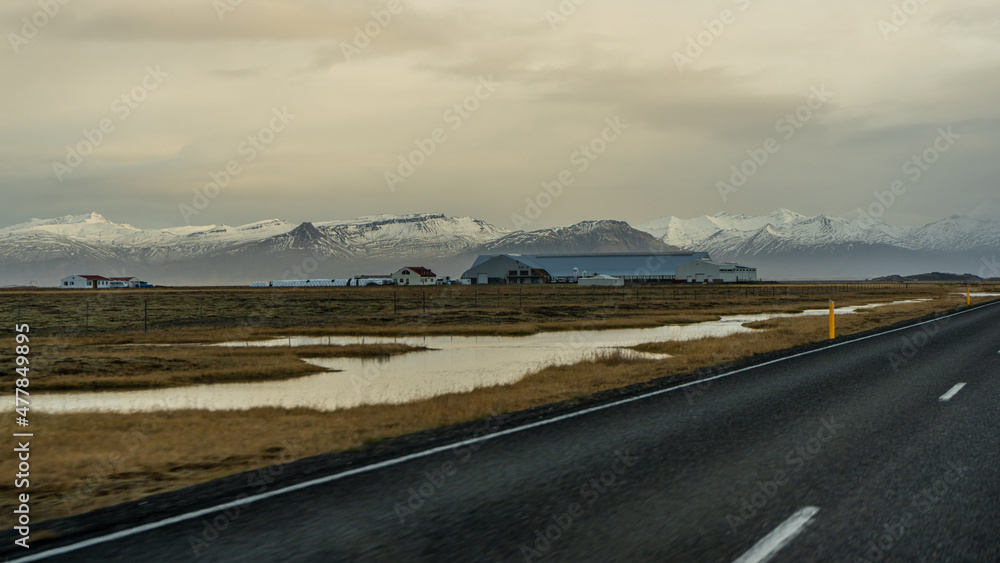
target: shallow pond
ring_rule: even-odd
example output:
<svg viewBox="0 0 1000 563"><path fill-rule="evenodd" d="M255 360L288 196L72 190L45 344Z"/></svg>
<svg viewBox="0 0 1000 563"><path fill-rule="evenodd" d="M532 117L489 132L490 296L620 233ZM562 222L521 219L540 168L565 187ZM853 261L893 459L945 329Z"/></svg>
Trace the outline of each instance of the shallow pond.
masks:
<svg viewBox="0 0 1000 563"><path fill-rule="evenodd" d="M306 360L311 364L340 371L322 373L288 380L245 384L233 383L133 391L54 393L41 393L33 397L32 408L47 412L81 412L90 411L143 412L180 409L235 410L263 407L306 408L329 411L366 404L396 404L488 386L511 383L546 366L571 364L590 357L599 351L626 348L642 343L689 340L709 336L722 336L753 331L742 324L774 318L828 314L827 308L795 314L726 315L717 321L652 328L565 332L548 332L519 337L487 336L471 337L449 336L417 337L291 337L264 341L224 343L223 346L283 346L399 343L426 347L432 350L379 359L357 359L335 358ZM887 304L836 308L836 314L850 314L861 309ZM894 304L918 302L902 301Z"/></svg>

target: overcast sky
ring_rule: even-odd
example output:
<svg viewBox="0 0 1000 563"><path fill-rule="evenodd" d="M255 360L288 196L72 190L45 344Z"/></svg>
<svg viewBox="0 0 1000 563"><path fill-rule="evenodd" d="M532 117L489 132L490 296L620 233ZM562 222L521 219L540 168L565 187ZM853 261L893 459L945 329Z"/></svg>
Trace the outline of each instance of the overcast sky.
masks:
<svg viewBox="0 0 1000 563"><path fill-rule="evenodd" d="M898 188L883 217L896 225L916 225L953 214L1000 217L1000 6L993 0L795 0L597 0L487 1L173 0L167 1L49 0L51 16L41 11L47 0L12 0L1 3L0 88L0 223L99 211L112 220L149 228L189 224L239 224L268 218L320 221L384 213L436 212L481 218L502 227L540 228L602 217L639 223L670 214L686 218L723 211L758 215L782 207L803 213L856 217L859 206L880 212L874 193ZM228 167L236 172L213 199L194 195ZM733 166L751 172L740 188L732 184ZM566 185L548 197L542 183L558 181L561 172ZM526 213L526 197L547 207ZM934 164L906 162L925 152ZM515 213L531 221L515 226Z"/></svg>

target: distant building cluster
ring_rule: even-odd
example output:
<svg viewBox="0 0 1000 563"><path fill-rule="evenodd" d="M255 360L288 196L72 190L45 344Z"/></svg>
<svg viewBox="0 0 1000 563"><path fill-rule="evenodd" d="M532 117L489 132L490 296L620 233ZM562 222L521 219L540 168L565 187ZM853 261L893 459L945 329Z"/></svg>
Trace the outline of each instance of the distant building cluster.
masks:
<svg viewBox="0 0 1000 563"><path fill-rule="evenodd" d="M735 263L714 261L706 258L676 266L676 276L679 281L698 283L730 283L753 282L758 281L756 268L742 265Z"/></svg>
<svg viewBox="0 0 1000 563"><path fill-rule="evenodd" d="M150 284L135 277L107 277L99 275L72 275L61 279L59 287L65 289L104 289L127 288L138 288L151 287Z"/></svg>
<svg viewBox="0 0 1000 563"><path fill-rule="evenodd" d="M719 283L757 282L757 269L733 263L713 261L705 252L684 252L680 253L632 253L521 255L508 254L479 256L470 269L460 277L469 283L478 285L501 284L531 284L572 283L591 286L620 286L626 283L662 283L666 282Z"/></svg>
<svg viewBox="0 0 1000 563"><path fill-rule="evenodd" d="M251 283L251 288L272 287L345 287L349 286L352 280L348 279L308 279L306 280L275 280L268 282L255 282Z"/></svg>
<svg viewBox="0 0 1000 563"><path fill-rule="evenodd" d="M470 268L457 280L439 276L426 267L408 266L386 275L363 275L348 279L282 280L252 283L250 287L361 287L370 285L425 286L448 284L478 285L517 284L577 284L581 286L621 287L628 283L748 283L759 281L756 268L735 263L712 260L706 252L679 252L675 253L610 253L529 255L507 254L479 256Z"/></svg>
<svg viewBox="0 0 1000 563"><path fill-rule="evenodd" d="M355 287L395 285L402 286L423 286L438 285L454 283L449 276L439 276L426 267L404 267L391 274L377 275L357 275L352 278L344 279L277 280L266 282L252 282L250 286L256 288L271 287Z"/></svg>

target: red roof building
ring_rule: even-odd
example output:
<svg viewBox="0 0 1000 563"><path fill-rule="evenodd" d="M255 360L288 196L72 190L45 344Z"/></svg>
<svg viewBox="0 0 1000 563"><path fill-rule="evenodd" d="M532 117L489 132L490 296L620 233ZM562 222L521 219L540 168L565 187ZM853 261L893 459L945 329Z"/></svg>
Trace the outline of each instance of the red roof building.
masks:
<svg viewBox="0 0 1000 563"><path fill-rule="evenodd" d="M438 276L429 269L424 267L405 267L392 274L392 278L396 285L436 285L438 280Z"/></svg>

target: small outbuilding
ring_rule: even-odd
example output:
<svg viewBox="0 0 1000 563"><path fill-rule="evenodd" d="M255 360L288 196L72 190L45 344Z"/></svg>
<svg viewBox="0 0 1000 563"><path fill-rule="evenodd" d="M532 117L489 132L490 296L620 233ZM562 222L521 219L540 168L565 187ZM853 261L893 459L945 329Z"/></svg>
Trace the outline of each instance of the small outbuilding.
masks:
<svg viewBox="0 0 1000 563"><path fill-rule="evenodd" d="M413 286L436 285L438 280L437 275L427 268L423 267L405 267L392 274L391 278L396 285L407 286Z"/></svg>
<svg viewBox="0 0 1000 563"><path fill-rule="evenodd" d="M135 277L113 277L109 279L111 288L135 288L144 282Z"/></svg>
<svg viewBox="0 0 1000 563"><path fill-rule="evenodd" d="M701 259L678 265L676 269L676 276L678 281L685 281L691 283L727 283L754 282L758 281L756 268L742 265L732 262L720 262L708 259Z"/></svg>
<svg viewBox="0 0 1000 563"><path fill-rule="evenodd" d="M616 277L600 274L589 277L581 278L577 281L579 286L594 286L617 287L622 287L625 283L624 279Z"/></svg>

